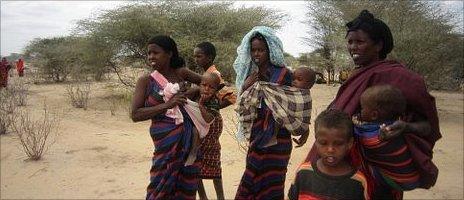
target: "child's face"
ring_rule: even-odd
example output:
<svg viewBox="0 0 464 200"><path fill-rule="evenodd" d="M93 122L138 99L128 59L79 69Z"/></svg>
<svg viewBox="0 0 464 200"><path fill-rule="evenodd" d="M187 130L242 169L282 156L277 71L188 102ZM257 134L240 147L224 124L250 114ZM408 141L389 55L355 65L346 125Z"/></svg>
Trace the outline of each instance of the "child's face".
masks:
<svg viewBox="0 0 464 200"><path fill-rule="evenodd" d="M197 66L204 68L210 66L208 66L211 60L204 52L203 50L197 47L194 50L194 55L193 55L195 63L197 64Z"/></svg>
<svg viewBox="0 0 464 200"><path fill-rule="evenodd" d="M292 86L295 87L303 89L310 89L312 86L310 79L309 81L310 77L309 74L305 72L305 70L300 69L296 69L293 74L293 77Z"/></svg>
<svg viewBox="0 0 464 200"><path fill-rule="evenodd" d="M377 120L378 115L378 111L369 103L368 104L368 99L364 98L361 98L360 102L361 106L361 116L360 116L362 121L371 122L373 122Z"/></svg>
<svg viewBox="0 0 464 200"><path fill-rule="evenodd" d="M200 94L210 98L215 94L219 86L219 82L213 77L212 77L213 75L209 74L211 75L203 75L202 78L200 85Z"/></svg>
<svg viewBox="0 0 464 200"><path fill-rule="evenodd" d="M321 127L317 130L316 137L316 143L315 143L318 155L320 156L323 164L327 166L334 167L338 165L342 161L343 161L345 156L351 148L353 144L353 140L351 136L348 139L346 131L340 128L331 128Z"/></svg>

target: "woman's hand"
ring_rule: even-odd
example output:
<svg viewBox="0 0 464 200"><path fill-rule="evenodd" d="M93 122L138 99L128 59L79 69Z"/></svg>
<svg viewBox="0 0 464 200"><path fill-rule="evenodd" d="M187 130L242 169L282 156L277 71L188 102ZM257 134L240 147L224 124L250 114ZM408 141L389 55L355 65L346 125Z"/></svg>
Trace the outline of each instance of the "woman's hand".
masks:
<svg viewBox="0 0 464 200"><path fill-rule="evenodd" d="M137 122L151 119L155 116L157 116L165 113L167 109L171 108L180 103L185 102L185 100L182 100L182 96L174 96L169 103L165 103L154 106L146 107L145 102L148 95L146 93L149 82L149 75L144 76L140 77L136 84L134 95L132 100L131 115L131 119L135 122Z"/></svg>
<svg viewBox="0 0 464 200"><path fill-rule="evenodd" d="M247 89L257 81L259 80L259 76L258 72L254 72L252 73L248 76L244 82L243 86L242 87L242 92Z"/></svg>
<svg viewBox="0 0 464 200"><path fill-rule="evenodd" d="M392 124L388 126L387 126L384 124L383 123L380 127L380 131L379 138L381 141L391 140L390 139L398 136L404 133L408 128L408 123L404 121L400 120L396 121Z"/></svg>
<svg viewBox="0 0 464 200"><path fill-rule="evenodd" d="M183 94L175 94L172 98L167 101L169 102L166 102L168 109L172 108L176 106L180 106L185 104L187 101L187 99L185 95Z"/></svg>
<svg viewBox="0 0 464 200"><path fill-rule="evenodd" d="M200 88L198 86L194 85L190 87L187 91L183 93L188 99L194 100L198 98L200 92Z"/></svg>
<svg viewBox="0 0 464 200"><path fill-rule="evenodd" d="M296 148L303 146L306 142L309 136L309 131L305 132L300 134L294 133L291 134L295 136L299 135L301 136L297 139L293 138L291 139L297 144Z"/></svg>
<svg viewBox="0 0 464 200"><path fill-rule="evenodd" d="M408 122L406 122L402 120L397 120L399 121L396 121L392 124L388 126L382 125L380 128L380 132L379 139L383 141L393 138L405 133L412 133L416 135L421 137L425 137L429 135L431 133L432 129L428 121Z"/></svg>

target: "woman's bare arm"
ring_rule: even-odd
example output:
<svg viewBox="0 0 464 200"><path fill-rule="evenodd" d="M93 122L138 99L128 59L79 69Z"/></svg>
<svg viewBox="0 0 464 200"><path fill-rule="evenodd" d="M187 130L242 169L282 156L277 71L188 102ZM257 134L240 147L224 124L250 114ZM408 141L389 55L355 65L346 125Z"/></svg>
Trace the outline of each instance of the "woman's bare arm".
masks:
<svg viewBox="0 0 464 200"><path fill-rule="evenodd" d="M132 108L131 117L134 122L144 121L152 118L160 114L165 114L166 110L175 106L176 105L184 104L186 102L186 98L182 95L176 95L171 98L168 102L160 104L155 106L149 107L144 107L144 105L147 94L146 94L149 77L147 76L143 76L137 81L132 102Z"/></svg>
<svg viewBox="0 0 464 200"><path fill-rule="evenodd" d="M195 84L199 85L201 81L201 75L191 70L186 67L183 67L176 69L176 72L178 76L182 78L182 79Z"/></svg>

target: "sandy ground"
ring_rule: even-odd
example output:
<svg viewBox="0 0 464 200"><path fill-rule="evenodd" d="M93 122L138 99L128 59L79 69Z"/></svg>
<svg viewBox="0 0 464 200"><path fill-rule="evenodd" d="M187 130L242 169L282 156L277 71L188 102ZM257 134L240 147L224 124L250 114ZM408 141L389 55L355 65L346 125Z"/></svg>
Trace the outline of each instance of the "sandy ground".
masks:
<svg viewBox="0 0 464 200"><path fill-rule="evenodd" d="M13 133L1 136L1 182L0 195L1 199L143 199L148 182L153 146L148 132L149 122L134 123L129 119L127 105L119 105L115 115L110 114L110 104L106 99L111 98L113 94L106 87L107 83L93 83L90 104L87 110L73 108L66 98L65 92L66 84L31 85L27 106L22 108L35 115L40 115L45 101L51 111L60 113L60 121L59 137L40 161L28 161L26 155L21 151L19 143ZM437 142L434 151L434 161L438 166L440 172L437 184L429 190L415 190L405 194L405 199L463 199L463 93L431 92L436 98L443 138ZM221 111L225 122L225 130L220 139L222 146L221 154L224 188L227 200L233 198L245 166L245 153L241 151L233 137L234 117L233 106ZM313 118L326 107L336 94L338 86L315 85L312 91L313 101ZM286 191L294 178L296 166L304 159L314 140L312 135L305 146L293 150L287 174ZM216 197L211 181L206 181L206 187L209 197Z"/></svg>

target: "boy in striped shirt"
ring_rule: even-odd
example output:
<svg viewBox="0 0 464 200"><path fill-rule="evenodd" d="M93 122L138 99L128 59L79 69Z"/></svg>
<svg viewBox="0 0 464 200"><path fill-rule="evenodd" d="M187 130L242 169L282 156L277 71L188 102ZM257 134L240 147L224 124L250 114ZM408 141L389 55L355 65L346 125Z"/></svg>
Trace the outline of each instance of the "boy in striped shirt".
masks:
<svg viewBox="0 0 464 200"><path fill-rule="evenodd" d="M353 168L346 159L346 156L350 150L353 144L353 133L352 135L353 125L351 119L347 114L337 110L325 110L315 119L315 136L316 140L315 144L317 151L319 157L316 162L305 162L299 167L294 181L290 188L288 196L290 200L301 199L369 199L369 194L367 190L367 183L363 174L359 171Z"/></svg>

